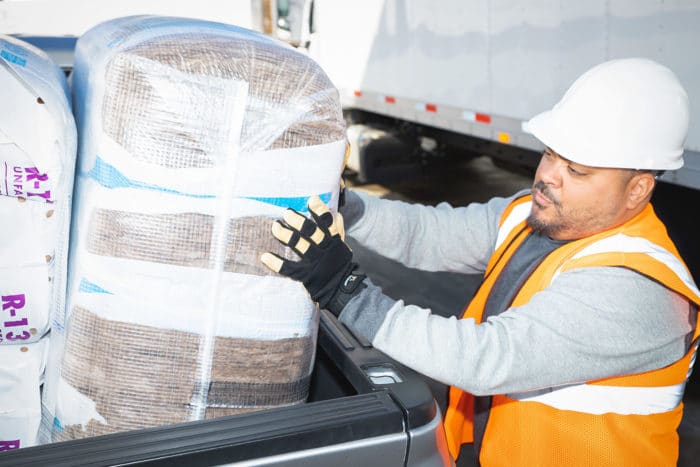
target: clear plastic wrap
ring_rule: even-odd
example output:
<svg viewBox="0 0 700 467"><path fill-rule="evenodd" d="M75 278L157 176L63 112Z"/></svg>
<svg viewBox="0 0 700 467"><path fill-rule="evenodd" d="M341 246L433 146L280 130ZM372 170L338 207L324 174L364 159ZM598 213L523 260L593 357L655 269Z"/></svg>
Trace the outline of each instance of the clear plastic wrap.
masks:
<svg viewBox="0 0 700 467"><path fill-rule="evenodd" d="M69 297L60 369L47 384L44 425L47 441L64 440L300 403L306 400L314 357L319 312L300 284L270 272L259 261L260 254L270 250L293 259L294 253L271 237L271 224L289 206L305 213L308 197L318 195L335 209L345 147L344 125L337 92L319 66L302 53L262 35L233 26L185 19L139 16L108 21L87 32L77 43L73 88L81 145L78 162L70 264Z"/></svg>
<svg viewBox="0 0 700 467"><path fill-rule="evenodd" d="M3 364L0 370L0 450L9 450L36 444L40 418L40 391L48 348L49 335L54 317L64 315L67 253L76 147L76 129L71 110L65 74L42 51L18 39L0 35L0 92L5 110L0 115L0 301L0 352Z"/></svg>

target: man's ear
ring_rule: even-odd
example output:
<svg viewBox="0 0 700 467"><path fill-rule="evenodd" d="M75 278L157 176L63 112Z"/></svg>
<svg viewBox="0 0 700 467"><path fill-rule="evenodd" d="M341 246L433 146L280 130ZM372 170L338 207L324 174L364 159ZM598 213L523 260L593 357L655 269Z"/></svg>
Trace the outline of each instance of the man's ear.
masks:
<svg viewBox="0 0 700 467"><path fill-rule="evenodd" d="M640 204L649 200L654 189L656 182L652 173L645 172L634 174L634 176L630 179L628 186L628 201L627 199L628 208L633 210L639 207Z"/></svg>

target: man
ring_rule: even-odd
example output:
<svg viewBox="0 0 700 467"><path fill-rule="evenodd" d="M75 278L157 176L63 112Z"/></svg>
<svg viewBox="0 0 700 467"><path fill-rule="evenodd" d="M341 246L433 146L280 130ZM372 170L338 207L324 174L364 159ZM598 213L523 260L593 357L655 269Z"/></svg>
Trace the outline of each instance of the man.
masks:
<svg viewBox="0 0 700 467"><path fill-rule="evenodd" d="M289 210L272 233L302 256L298 263L265 254L262 259L272 269L303 282L312 298L393 358L452 387L445 425L450 452L457 458L462 444L473 442L481 465L655 465L675 465L678 455L678 428L682 415L682 394L697 347L699 292L664 227L654 213L650 200L658 172L680 168L689 115L687 95L672 71L648 59L620 59L597 65L579 78L554 108L529 120L530 131L546 146L531 191L462 208L414 206L349 192L343 212L351 235L367 247L414 268L485 273L483 282L461 319L432 316L429 311L388 298L357 270L330 211L315 198L309 204L313 221Z"/></svg>

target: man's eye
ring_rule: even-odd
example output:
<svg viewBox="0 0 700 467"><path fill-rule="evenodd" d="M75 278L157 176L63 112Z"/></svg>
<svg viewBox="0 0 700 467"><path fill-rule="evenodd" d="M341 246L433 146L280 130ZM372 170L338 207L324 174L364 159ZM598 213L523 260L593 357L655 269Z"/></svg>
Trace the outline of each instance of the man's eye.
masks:
<svg viewBox="0 0 700 467"><path fill-rule="evenodd" d="M578 171L574 168L572 166L568 166L568 170L572 175L577 176L581 176L586 175L583 173Z"/></svg>

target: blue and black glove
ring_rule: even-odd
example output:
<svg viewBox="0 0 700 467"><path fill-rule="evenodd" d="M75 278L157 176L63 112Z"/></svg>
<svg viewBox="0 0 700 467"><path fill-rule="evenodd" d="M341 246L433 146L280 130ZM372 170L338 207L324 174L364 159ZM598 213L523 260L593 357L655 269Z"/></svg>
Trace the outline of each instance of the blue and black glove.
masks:
<svg viewBox="0 0 700 467"><path fill-rule="evenodd" d="M344 234L341 215L336 219L325 204L316 196L309 200L308 206L312 219L307 218L293 209L288 209L285 213L282 221L278 220L273 224L272 233L282 243L290 247L302 258L298 261L291 261L269 252L262 254L261 261L270 269L283 275L302 282L312 299L321 307L338 316L348 302L367 286L362 282L367 276L357 271L358 265L352 262L352 252L343 239Z"/></svg>

